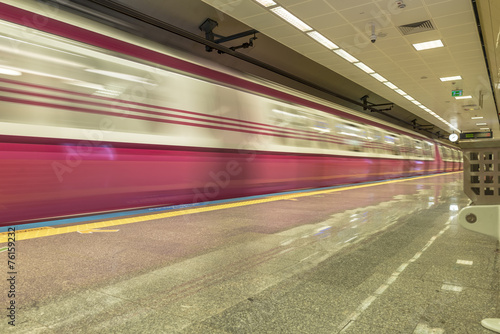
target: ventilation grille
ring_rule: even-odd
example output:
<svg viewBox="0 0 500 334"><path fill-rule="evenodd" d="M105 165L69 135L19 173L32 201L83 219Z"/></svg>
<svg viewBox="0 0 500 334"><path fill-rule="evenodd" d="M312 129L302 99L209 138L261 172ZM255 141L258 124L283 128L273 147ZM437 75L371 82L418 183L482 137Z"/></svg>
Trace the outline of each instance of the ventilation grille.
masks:
<svg viewBox="0 0 500 334"><path fill-rule="evenodd" d="M434 26L430 20L425 20L427 21L422 21L404 25L398 27L401 32L403 35L407 35L424 32L427 31L435 30Z"/></svg>

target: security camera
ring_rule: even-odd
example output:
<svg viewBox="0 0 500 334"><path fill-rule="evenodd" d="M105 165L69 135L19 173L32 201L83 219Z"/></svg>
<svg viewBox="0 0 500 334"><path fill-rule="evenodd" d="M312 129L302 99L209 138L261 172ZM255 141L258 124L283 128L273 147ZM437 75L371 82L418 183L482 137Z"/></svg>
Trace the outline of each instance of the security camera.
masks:
<svg viewBox="0 0 500 334"><path fill-rule="evenodd" d="M375 43L377 38L377 36L375 32L375 26L374 22L371 22L371 32L370 39L372 43Z"/></svg>

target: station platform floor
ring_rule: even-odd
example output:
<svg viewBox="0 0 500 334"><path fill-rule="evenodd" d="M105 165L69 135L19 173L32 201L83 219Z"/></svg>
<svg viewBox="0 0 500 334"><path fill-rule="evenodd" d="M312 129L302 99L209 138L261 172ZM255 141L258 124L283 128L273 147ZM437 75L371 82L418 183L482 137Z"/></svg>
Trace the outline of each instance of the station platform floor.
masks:
<svg viewBox="0 0 500 334"><path fill-rule="evenodd" d="M1 279L0 333L347 333L454 333L493 334L479 324L482 318L500 318L500 278L499 245L496 239L466 230L457 224L456 215L469 202L462 189L462 172L282 194L215 203L193 207L178 207L141 214L23 230L17 227L16 236L15 298L7 298L10 281ZM8 310L10 300L15 300L15 326L9 325ZM5 277L9 278L7 266L7 251L0 253ZM0 252L6 245L6 235L0 236Z"/></svg>

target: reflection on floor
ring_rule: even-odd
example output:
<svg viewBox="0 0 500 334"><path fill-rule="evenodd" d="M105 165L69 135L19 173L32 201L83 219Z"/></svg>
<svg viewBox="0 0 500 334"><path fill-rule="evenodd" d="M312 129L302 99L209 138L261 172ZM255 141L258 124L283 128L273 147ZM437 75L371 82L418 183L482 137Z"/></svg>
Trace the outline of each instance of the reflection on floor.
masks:
<svg viewBox="0 0 500 334"><path fill-rule="evenodd" d="M454 219L459 210L469 203L462 190L461 172L357 188L339 189L303 196L154 220L106 228L119 231L111 233L70 233L20 241L18 245L19 273L15 332L23 333L323 333L492 333L479 325L482 318L500 316L500 282L497 240L461 229ZM0 332L12 330L5 319L0 324ZM5 280L3 291L9 291Z"/></svg>

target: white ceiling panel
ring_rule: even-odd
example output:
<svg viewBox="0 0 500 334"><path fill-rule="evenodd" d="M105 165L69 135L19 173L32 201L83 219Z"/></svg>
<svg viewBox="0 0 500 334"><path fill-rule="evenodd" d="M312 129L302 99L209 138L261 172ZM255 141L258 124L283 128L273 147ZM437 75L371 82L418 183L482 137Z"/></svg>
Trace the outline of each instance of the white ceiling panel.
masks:
<svg viewBox="0 0 500 334"><path fill-rule="evenodd" d="M470 0L403 0L406 7L399 10L395 1L383 0L277 0L278 3L314 29L396 85L463 131L477 130L474 124L466 117L462 116L464 104L477 103L480 90L486 93L482 112L496 135L500 135L496 109L488 83L489 79L477 29L476 19ZM287 29L278 21L284 21L270 13L268 8L255 4L254 0L238 0L242 5L225 12L248 25L269 35L284 45L294 49L333 71L395 103L450 133L453 129L430 115L414 104L316 42L296 28ZM472 100L456 100L451 97L452 83L440 83L439 76L463 75L464 80L458 84L473 96ZM403 34L397 27L430 19L435 30L412 29L410 34ZM441 39L445 47L417 52L411 44ZM369 42L373 24L377 37L375 43ZM486 3L482 8L492 7L491 2L497 0L476 0ZM202 0L214 5L222 0ZM269 15L258 15L265 12ZM494 53L496 58L500 52Z"/></svg>
<svg viewBox="0 0 500 334"><path fill-rule="evenodd" d="M425 8L421 7L413 9L406 10L406 9L398 12L390 16L392 23L397 26L402 25L423 21L430 19L430 16Z"/></svg>
<svg viewBox="0 0 500 334"><path fill-rule="evenodd" d="M313 6L308 2L294 5L287 8L290 12L295 13L300 13L300 18L308 20L310 23L309 19L323 15L327 13L334 13L334 10L330 6L325 3L321 1L316 1ZM313 27L316 28L318 27Z"/></svg>
<svg viewBox="0 0 500 334"><path fill-rule="evenodd" d="M265 33L267 35L275 39L278 39L297 35L300 33L295 28L289 25L282 25L280 26L275 26L271 29L261 29L261 31ZM270 15L272 14L268 14L266 15ZM282 20L281 23L283 23Z"/></svg>
<svg viewBox="0 0 500 334"><path fill-rule="evenodd" d="M288 8L290 6L302 3L313 3L314 0L282 0L278 1L280 5L281 5Z"/></svg>
<svg viewBox="0 0 500 334"><path fill-rule="evenodd" d="M343 25L347 25L348 23L339 13L335 12L330 12L319 16L308 19L308 23L314 28L323 31L322 30Z"/></svg>
<svg viewBox="0 0 500 334"><path fill-rule="evenodd" d="M460 1L453 1L453 5L448 2L433 4L427 7L431 15L436 18L443 16L447 16L450 15L450 6L453 6L453 12L459 13L464 12L472 13L472 7L470 1L458 0Z"/></svg>
<svg viewBox="0 0 500 334"><path fill-rule="evenodd" d="M352 0L348 1L328 0L324 0L325 2L329 4L335 9L339 11L351 8L356 7L364 6L373 4L373 1L369 0Z"/></svg>
<svg viewBox="0 0 500 334"><path fill-rule="evenodd" d="M360 21L369 20L373 20L373 13L377 13L380 11L379 7L372 3L364 4L366 5L345 9L339 11L337 7L335 7L342 16L347 20L352 23Z"/></svg>

